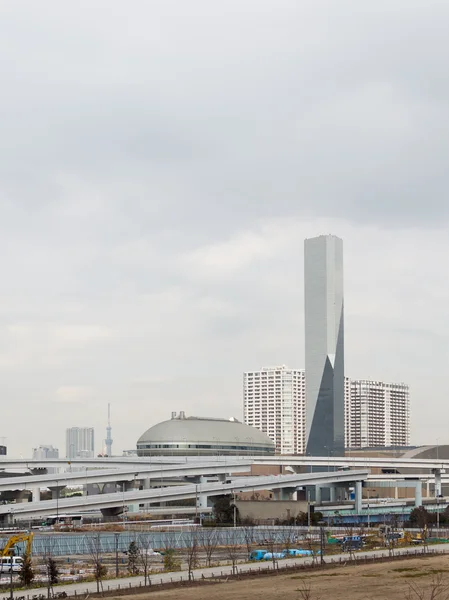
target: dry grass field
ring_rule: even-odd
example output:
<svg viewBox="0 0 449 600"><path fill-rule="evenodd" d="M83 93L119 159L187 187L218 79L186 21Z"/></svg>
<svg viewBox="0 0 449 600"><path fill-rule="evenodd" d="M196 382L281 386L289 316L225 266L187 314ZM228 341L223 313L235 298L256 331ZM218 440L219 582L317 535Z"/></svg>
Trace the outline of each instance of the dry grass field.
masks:
<svg viewBox="0 0 449 600"><path fill-rule="evenodd" d="M267 576L239 581L231 581L209 585L164 590L132 596L132 600L152 600L159 598L166 600L321 600L406 600L430 599L429 588L437 579L441 580L441 594L434 597L438 600L449 600L449 559L445 557L426 557L380 564L355 567L350 566L333 568L317 573L309 572L302 575L289 575ZM420 592L425 590L425 595L410 595L412 585ZM122 596L116 600L123 600L128 597ZM306 594L310 587L310 595ZM442 589L447 586L447 591Z"/></svg>

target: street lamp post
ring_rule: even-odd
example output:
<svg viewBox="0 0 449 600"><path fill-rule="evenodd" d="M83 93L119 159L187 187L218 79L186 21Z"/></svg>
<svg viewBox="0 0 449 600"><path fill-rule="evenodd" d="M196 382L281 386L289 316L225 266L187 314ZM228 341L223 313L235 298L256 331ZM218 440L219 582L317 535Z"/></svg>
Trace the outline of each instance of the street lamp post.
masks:
<svg viewBox="0 0 449 600"><path fill-rule="evenodd" d="M370 525L370 491L371 490L367 489L367 497L368 501L367 508L367 525L369 531Z"/></svg>
<svg viewBox="0 0 449 600"><path fill-rule="evenodd" d="M13 552L11 549L9 554L10 558L10 600L13 600ZM12 525L14 521L13 516L13 510L11 507L11 519Z"/></svg>
<svg viewBox="0 0 449 600"><path fill-rule="evenodd" d="M126 482L124 481L123 480L121 484L122 486L122 522L123 528L125 525L125 490Z"/></svg>
<svg viewBox="0 0 449 600"><path fill-rule="evenodd" d="M324 550L325 546L324 531L324 521L319 521L320 533L320 563L324 565Z"/></svg>
<svg viewBox="0 0 449 600"><path fill-rule="evenodd" d="M198 520L198 484L195 484L195 521L197 524Z"/></svg>
<svg viewBox="0 0 449 600"><path fill-rule="evenodd" d="M56 522L59 527L59 488L58 486L59 482L60 481L56 480Z"/></svg>
<svg viewBox="0 0 449 600"><path fill-rule="evenodd" d="M308 528L310 531L311 523L311 512L310 495L310 491L308 491L307 494L307 512L308 524Z"/></svg>
<svg viewBox="0 0 449 600"><path fill-rule="evenodd" d="M439 506L439 496L437 493L436 501L436 505L437 511L436 509L437 521L437 528L439 532L440 524Z"/></svg>
<svg viewBox="0 0 449 600"><path fill-rule="evenodd" d="M13 552L11 549L9 553L10 561L10 599L13 600Z"/></svg>

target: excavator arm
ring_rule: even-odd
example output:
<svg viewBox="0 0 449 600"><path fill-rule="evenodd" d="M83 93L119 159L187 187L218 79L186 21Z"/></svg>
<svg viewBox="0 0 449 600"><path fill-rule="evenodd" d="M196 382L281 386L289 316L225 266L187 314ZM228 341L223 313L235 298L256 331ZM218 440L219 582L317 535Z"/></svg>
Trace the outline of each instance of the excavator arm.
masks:
<svg viewBox="0 0 449 600"><path fill-rule="evenodd" d="M0 556L5 557L3 556L8 556L12 554L16 544L22 542L27 542L26 549L26 554L31 555L33 538L35 534L29 533L18 534L10 537L7 543L3 549L0 549Z"/></svg>

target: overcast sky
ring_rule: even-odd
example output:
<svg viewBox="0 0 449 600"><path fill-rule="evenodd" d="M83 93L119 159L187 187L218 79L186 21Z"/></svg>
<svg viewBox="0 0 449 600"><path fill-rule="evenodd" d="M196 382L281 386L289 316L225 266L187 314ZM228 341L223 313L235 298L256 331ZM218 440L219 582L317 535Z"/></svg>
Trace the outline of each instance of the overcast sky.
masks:
<svg viewBox="0 0 449 600"><path fill-rule="evenodd" d="M448 0L237 0L29 1L3 0L0 5L0 256L0 437L5 435L10 455L30 456L32 447L45 443L55 444L65 456L65 427L95 426L98 452L105 434L107 403L111 402L115 454L132 447L141 433L176 410L195 415L242 417L242 372L271 364L304 367L303 284L303 239L330 232L345 240L346 375L410 383L413 443L448 443L449 255L449 83Z"/></svg>

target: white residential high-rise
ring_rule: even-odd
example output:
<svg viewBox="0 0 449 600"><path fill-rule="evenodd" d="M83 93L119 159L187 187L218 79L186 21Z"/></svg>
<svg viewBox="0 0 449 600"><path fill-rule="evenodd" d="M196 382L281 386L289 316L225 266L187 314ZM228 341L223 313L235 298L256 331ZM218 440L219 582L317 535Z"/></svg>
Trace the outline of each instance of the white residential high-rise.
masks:
<svg viewBox="0 0 449 600"><path fill-rule="evenodd" d="M268 367L258 371L244 372L244 423L265 432L276 443L276 452L280 454L303 454L305 447L305 374L304 370L291 369L285 366Z"/></svg>
<svg viewBox="0 0 449 600"><path fill-rule="evenodd" d="M268 368L244 373L244 422L266 433L276 443L276 452L280 454L305 454L306 450L306 384L305 371L282 366ZM344 384L345 424L345 448L405 446L410 445L410 406L409 387L405 384L399 384L365 380L356 380L345 377Z"/></svg>
<svg viewBox="0 0 449 600"><path fill-rule="evenodd" d="M41 445L37 448L34 448L32 457L33 459L42 460L46 459L59 458L59 450L51 445Z"/></svg>
<svg viewBox="0 0 449 600"><path fill-rule="evenodd" d="M345 447L350 448L377 447L408 446L410 442L410 398L408 385L367 380L352 380L345 377Z"/></svg>
<svg viewBox="0 0 449 600"><path fill-rule="evenodd" d="M74 427L66 429L66 458L90 458L94 457L94 429L86 427Z"/></svg>

